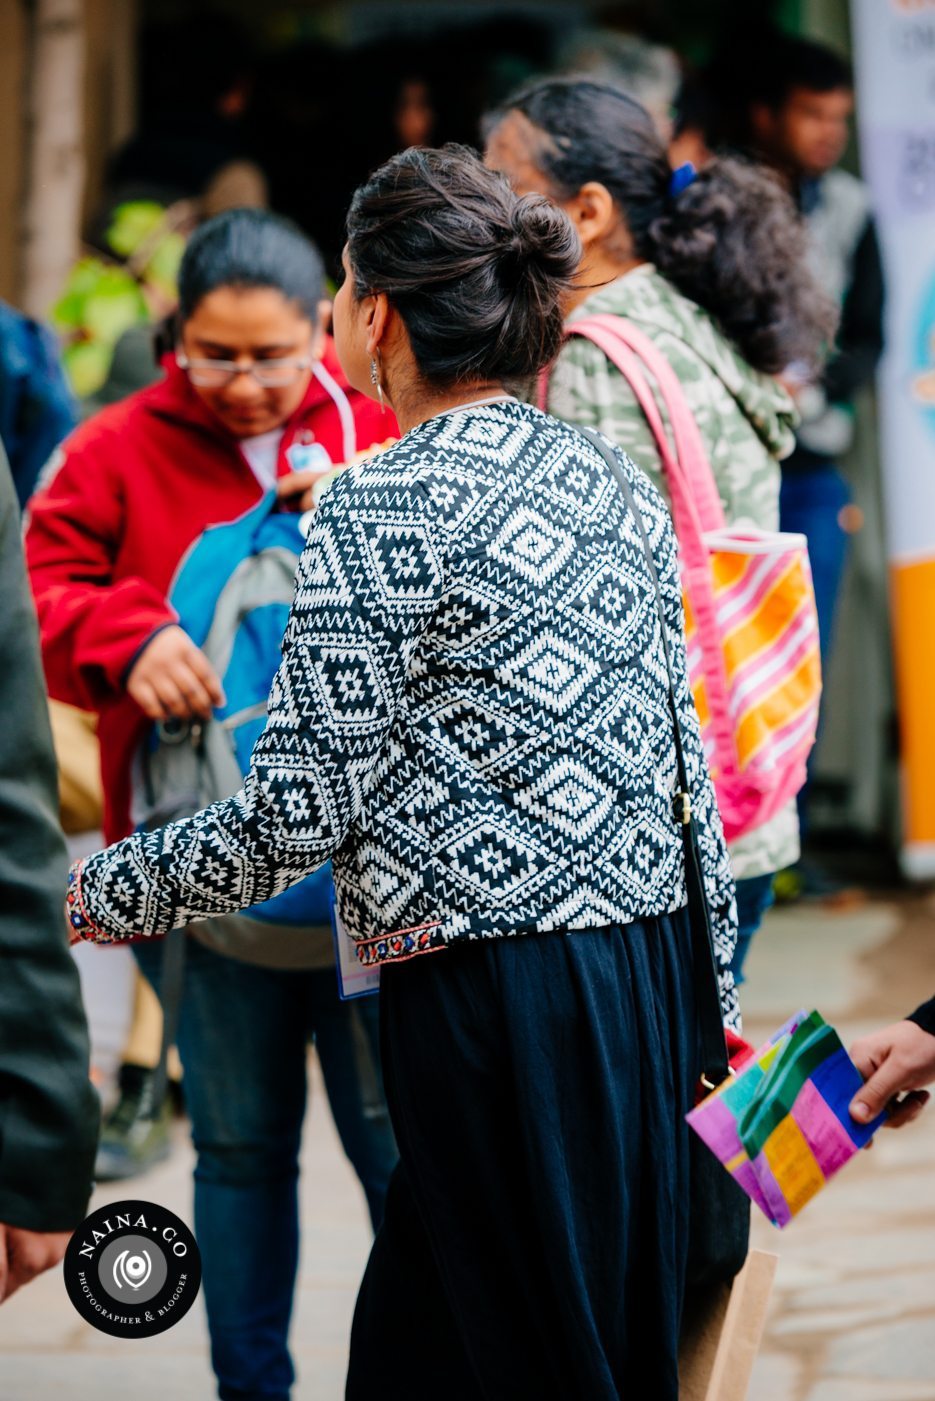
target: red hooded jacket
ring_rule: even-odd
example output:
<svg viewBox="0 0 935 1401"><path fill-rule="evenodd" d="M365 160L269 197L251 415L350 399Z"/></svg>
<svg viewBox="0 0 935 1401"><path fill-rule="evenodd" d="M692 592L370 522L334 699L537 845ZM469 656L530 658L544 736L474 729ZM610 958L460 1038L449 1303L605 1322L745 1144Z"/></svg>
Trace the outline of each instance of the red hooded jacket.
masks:
<svg viewBox="0 0 935 1401"><path fill-rule="evenodd" d="M188 548L207 526L233 520L258 502L262 490L237 442L193 390L185 374L169 357L165 379L96 414L64 442L52 478L42 484L29 505L26 554L38 614L48 689L53 698L99 714L102 777L105 797L104 834L109 843L131 831L130 800L131 765L149 722L125 689L126 674L140 649L155 632L178 619L166 600L177 566ZM280 477L290 471L285 451L295 442L319 442L337 464L374 443L399 435L394 417L348 386L330 342L302 403L286 424L277 467Z"/></svg>

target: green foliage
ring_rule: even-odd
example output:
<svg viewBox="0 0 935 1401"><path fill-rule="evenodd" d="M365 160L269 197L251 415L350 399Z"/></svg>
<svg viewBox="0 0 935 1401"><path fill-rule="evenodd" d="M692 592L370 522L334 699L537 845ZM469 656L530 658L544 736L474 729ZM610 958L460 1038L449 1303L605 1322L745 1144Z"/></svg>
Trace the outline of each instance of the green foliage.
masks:
<svg viewBox="0 0 935 1401"><path fill-rule="evenodd" d="M177 285L179 269L186 244L184 237L180 233L170 232L164 235L155 249L144 271L145 280L158 288L167 296L174 300L177 294Z"/></svg>
<svg viewBox="0 0 935 1401"><path fill-rule="evenodd" d="M132 326L152 320L148 292L159 305L171 304L176 298L178 270L185 247L185 238L167 225L165 208L151 201L131 201L116 207L105 238L116 259L98 256L85 256L72 268L62 294L52 311L53 324L64 337L63 362L73 390L81 398L97 391L107 378L116 342Z"/></svg>
<svg viewBox="0 0 935 1401"><path fill-rule="evenodd" d="M145 240L153 237L164 218L165 210L159 203L148 201L136 201L122 204L116 207L106 237L109 247L120 257L126 259L131 257Z"/></svg>
<svg viewBox="0 0 935 1401"><path fill-rule="evenodd" d="M107 378L113 354L113 346L103 342L86 340L74 342L66 346L62 353L62 364L74 393L79 398L88 397L101 387Z"/></svg>

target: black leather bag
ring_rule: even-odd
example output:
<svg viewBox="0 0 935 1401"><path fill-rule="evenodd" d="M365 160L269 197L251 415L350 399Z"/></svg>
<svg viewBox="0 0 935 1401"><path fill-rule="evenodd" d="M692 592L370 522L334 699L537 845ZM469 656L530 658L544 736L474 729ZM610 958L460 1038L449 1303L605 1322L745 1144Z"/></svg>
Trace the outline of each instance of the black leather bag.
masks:
<svg viewBox="0 0 935 1401"><path fill-rule="evenodd" d="M691 929L694 989L701 1051L701 1083L712 1089L731 1074L721 1009L709 907L703 877L676 700L664 607L652 550L632 488L615 455L597 434L583 428L582 432L605 459L620 487L638 527L654 588L668 679L668 701L673 727L679 789L674 798L674 816L683 832L689 919ZM690 1133L690 1220L686 1290L691 1295L731 1281L742 1268L749 1249L750 1200L717 1159L694 1133Z"/></svg>

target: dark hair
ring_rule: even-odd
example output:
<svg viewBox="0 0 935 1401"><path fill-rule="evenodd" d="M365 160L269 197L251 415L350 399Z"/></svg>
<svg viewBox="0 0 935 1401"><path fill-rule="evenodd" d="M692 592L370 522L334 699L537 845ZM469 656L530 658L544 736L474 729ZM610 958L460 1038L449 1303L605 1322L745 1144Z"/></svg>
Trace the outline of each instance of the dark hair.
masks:
<svg viewBox="0 0 935 1401"><path fill-rule="evenodd" d="M244 208L227 211L205 222L193 234L184 253L179 274L179 317L183 323L192 315L202 299L211 292L223 287L276 289L288 300L295 303L313 323L317 320L319 303L325 294L325 276L321 257L312 243L290 222L264 211Z"/></svg>
<svg viewBox="0 0 935 1401"><path fill-rule="evenodd" d="M844 58L827 46L807 39L777 34L766 55L761 55L761 61L754 66L748 79L753 101L761 101L774 110L782 108L794 90L801 89L816 93L854 89L853 69Z"/></svg>
<svg viewBox="0 0 935 1401"><path fill-rule="evenodd" d="M664 145L648 112L618 89L596 81L571 78L543 80L521 90L487 121L491 129L512 112L522 113L541 136L531 156L560 199L570 198L590 180L605 185L623 214L638 258L651 261L684 295L707 311L754 368L776 374L793 361L816 362L833 333L836 313L808 270L805 228L791 200L772 175L757 166L735 159L712 160L680 193L672 194L672 173Z"/></svg>
<svg viewBox="0 0 935 1401"><path fill-rule="evenodd" d="M469 148L451 144L437 150L412 148L386 162L355 194L347 217L348 253L358 296L384 292L405 323L418 369L427 382L441 386L475 378L515 381L530 377L555 356L562 341L562 296L570 286L581 257L580 242L569 219L542 196L516 197L505 178L487 169Z"/></svg>
<svg viewBox="0 0 935 1401"><path fill-rule="evenodd" d="M697 127L711 150L756 148L750 128L750 108L761 103L777 113L797 88L819 93L853 89L853 72L848 63L831 48L786 34L769 21L753 15L745 24L735 26L730 39L720 46L700 69L687 69L676 101L675 132Z"/></svg>

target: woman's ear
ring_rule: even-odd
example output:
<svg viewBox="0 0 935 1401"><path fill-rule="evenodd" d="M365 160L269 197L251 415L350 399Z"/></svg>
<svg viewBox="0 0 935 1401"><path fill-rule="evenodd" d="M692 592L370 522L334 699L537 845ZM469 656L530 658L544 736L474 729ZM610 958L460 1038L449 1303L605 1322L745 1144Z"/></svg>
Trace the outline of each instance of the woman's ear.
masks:
<svg viewBox="0 0 935 1401"><path fill-rule="evenodd" d="M574 223L584 248L592 244L605 241L610 235L616 233L623 222L623 215L607 188L599 182L593 181L585 183L572 198L562 202L562 207Z"/></svg>
<svg viewBox="0 0 935 1401"><path fill-rule="evenodd" d="M365 298L364 310L367 354L373 357L380 347L388 330L389 313L390 309L387 297L384 293L375 293Z"/></svg>

